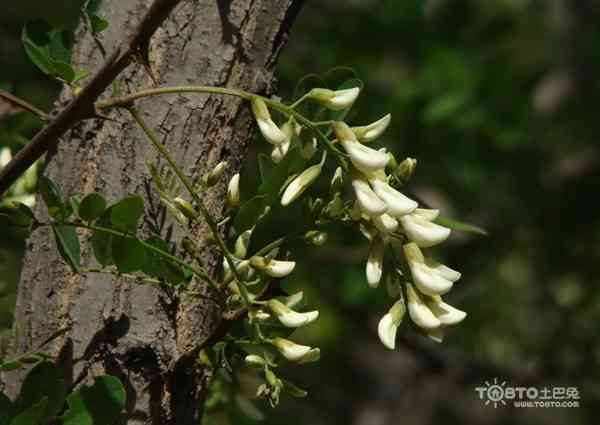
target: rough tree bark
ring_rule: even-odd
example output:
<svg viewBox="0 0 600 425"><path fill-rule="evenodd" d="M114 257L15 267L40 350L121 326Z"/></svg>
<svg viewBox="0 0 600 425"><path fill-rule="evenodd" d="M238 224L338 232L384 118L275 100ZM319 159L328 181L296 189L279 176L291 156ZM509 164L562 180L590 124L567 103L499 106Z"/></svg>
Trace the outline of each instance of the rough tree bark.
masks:
<svg viewBox="0 0 600 425"><path fill-rule="evenodd" d="M98 374L108 373L118 376L127 386L129 423L160 424L198 424L207 373L194 366L195 349L216 327L221 313L217 305L205 299L175 299L158 288L104 275L77 276L72 274L60 258L48 229L39 229L29 241L16 309L14 350L17 355L34 347L56 330L71 325L71 331L49 344L48 350L66 366L67 382L73 384L88 381ZM267 93L272 81L275 63L301 2L297 0L237 0L233 1L189 0L181 3L152 40L150 48L150 65L154 76L161 85L198 84L233 87L259 93ZM229 174L204 199L212 214L222 212L226 181L239 167L245 152L252 123L248 107L237 98L194 94L164 96L138 102L145 117L157 130L183 169L196 179L224 158L230 162ZM71 130L53 156L46 173L61 185L67 195L96 191L113 201L133 192L147 197L145 186L147 180L146 161L156 161L157 156L126 113L112 112L115 121L89 120ZM103 7L111 26L101 37L108 52L133 28L150 4L150 0L104 0ZM76 66L94 71L102 63L95 41L81 28L73 58ZM142 65L133 64L118 78L122 92L153 85L152 80ZM214 274L219 260L213 250L207 248L203 254L210 272ZM13 374L5 383L12 396L18 391L22 377ZM83 242L85 262L92 263L89 245ZM68 100L69 93L63 93L62 101ZM198 241L205 229L198 229Z"/></svg>

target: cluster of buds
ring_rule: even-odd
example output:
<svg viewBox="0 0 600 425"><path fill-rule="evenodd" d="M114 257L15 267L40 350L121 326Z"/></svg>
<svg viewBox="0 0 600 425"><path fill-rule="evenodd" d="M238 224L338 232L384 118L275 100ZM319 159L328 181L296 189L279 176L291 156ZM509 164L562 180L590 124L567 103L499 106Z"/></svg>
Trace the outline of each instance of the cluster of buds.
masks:
<svg viewBox="0 0 600 425"><path fill-rule="evenodd" d="M0 208L5 207L13 207L16 203L21 203L31 208L35 207L35 196L33 193L36 187L38 171L38 162L36 162L12 185L5 197L0 200ZM6 166L11 161L12 157L11 151L9 147L0 147L0 170Z"/></svg>

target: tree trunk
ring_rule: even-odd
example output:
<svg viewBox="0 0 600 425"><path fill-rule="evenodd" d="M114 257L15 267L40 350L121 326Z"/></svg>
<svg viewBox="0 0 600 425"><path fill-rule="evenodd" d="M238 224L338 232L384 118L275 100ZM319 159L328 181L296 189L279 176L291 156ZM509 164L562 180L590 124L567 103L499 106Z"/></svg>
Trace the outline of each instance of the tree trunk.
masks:
<svg viewBox="0 0 600 425"><path fill-rule="evenodd" d="M128 423L161 424L196 424L200 418L208 373L195 366L196 349L218 325L221 313L215 303L205 299L179 299L158 288L107 275L74 275L60 258L49 229L43 228L36 231L29 241L16 307L14 353L23 353L35 347L56 330L70 326L70 331L50 344L46 350L59 358L65 367L67 382L75 385L105 373L117 375L126 386ZM269 90L277 57L287 38L289 28L300 7L300 0L254 0L218 1L182 1L151 41L149 56L151 72L160 85L199 84L238 88L259 93ZM191 94L156 97L140 101L138 105L147 121L152 124L184 170L196 179L223 159L232 165L219 184L205 195L204 200L210 211L218 216L223 212L226 186L229 177L238 170L245 153L252 125L250 109L236 97ZM69 131L52 159L46 173L61 186L67 196L97 191L113 202L132 192L144 196L148 207L153 196L146 191L147 176L146 161L157 161L157 155L127 114L119 111L111 113L115 121L90 120ZM100 37L108 52L135 27L149 6L151 0L103 0L103 11L111 26ZM81 27L73 59L77 67L95 71L103 61L93 39ZM153 85L150 73L141 65L133 64L118 79L122 93ZM220 260L212 249L207 248L203 254L207 269L214 275ZM4 375L9 394L16 395L23 375ZM83 255L86 265L94 265L86 234L81 232ZM203 284L196 283L198 290L205 290ZM199 241L205 229L198 229ZM63 92L62 101L71 95Z"/></svg>

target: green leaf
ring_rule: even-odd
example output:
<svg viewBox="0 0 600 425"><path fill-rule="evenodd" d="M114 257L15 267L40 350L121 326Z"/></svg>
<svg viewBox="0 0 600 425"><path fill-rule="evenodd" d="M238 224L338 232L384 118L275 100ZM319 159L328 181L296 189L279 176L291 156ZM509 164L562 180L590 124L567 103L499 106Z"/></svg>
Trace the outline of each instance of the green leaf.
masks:
<svg viewBox="0 0 600 425"><path fill-rule="evenodd" d="M111 249L113 236L110 234L96 230L93 230L91 240L92 247L96 260L103 266L114 264L114 262ZM111 207L102 214L98 220L97 218L95 225L99 227L111 228L112 224L111 217Z"/></svg>
<svg viewBox="0 0 600 425"><path fill-rule="evenodd" d="M76 76L75 71L69 64L61 61L52 60L53 69L54 69L53 75L60 78L64 80L68 83L72 83Z"/></svg>
<svg viewBox="0 0 600 425"><path fill-rule="evenodd" d="M0 425L8 425L10 420L13 415L13 405L11 401L4 393L0 392Z"/></svg>
<svg viewBox="0 0 600 425"><path fill-rule="evenodd" d="M257 222L259 218L264 212L269 203L266 195L258 195L243 204L242 204L234 220L234 226L239 235L244 231L250 229Z"/></svg>
<svg viewBox="0 0 600 425"><path fill-rule="evenodd" d="M62 371L53 364L49 362L41 362L32 369L27 375L24 381L19 395L15 403L15 408L17 412L22 412L29 407L46 398L46 403L42 418L47 418L58 415L62 409L64 404L67 390Z"/></svg>
<svg viewBox="0 0 600 425"><path fill-rule="evenodd" d="M75 228L71 226L59 225L55 225L53 229L58 249L64 259L75 271L79 271L81 264L81 257L79 240Z"/></svg>
<svg viewBox="0 0 600 425"><path fill-rule="evenodd" d="M451 219L443 217L438 217L435 221L436 223L454 230L466 232L470 233L474 233L486 236L488 235L488 232L484 229L480 227L466 223Z"/></svg>
<svg viewBox="0 0 600 425"><path fill-rule="evenodd" d="M36 20L27 23L23 28L22 35L22 39L24 50L31 61L45 74L50 75L53 70L49 49L50 39L49 34L53 28L48 23L42 20Z"/></svg>
<svg viewBox="0 0 600 425"><path fill-rule="evenodd" d="M46 406L48 402L48 398L44 397L38 402L34 405L30 407L13 418L9 425L40 425L45 417Z"/></svg>
<svg viewBox="0 0 600 425"><path fill-rule="evenodd" d="M72 83L76 83L88 76L90 73L90 71L83 69L79 70L78 69L75 73L75 76L72 82Z"/></svg>
<svg viewBox="0 0 600 425"><path fill-rule="evenodd" d="M90 18L91 29L93 34L97 34L105 30L109 25L108 21L97 15L91 15Z"/></svg>
<svg viewBox="0 0 600 425"><path fill-rule="evenodd" d="M118 420L120 412L124 408L126 399L126 393L120 381L115 377L107 375L97 378L92 386L83 386L68 396L67 401L69 407L62 417L63 425L112 425Z"/></svg>
<svg viewBox="0 0 600 425"><path fill-rule="evenodd" d="M106 201L100 194L96 193L91 193L84 198L80 204L79 209L79 215L83 220L88 221L92 221L98 218L103 214L106 209Z"/></svg>
<svg viewBox="0 0 600 425"><path fill-rule="evenodd" d="M112 242L112 254L119 272L124 273L132 272L141 269L144 265L146 261L146 250L138 239L127 237L113 237Z"/></svg>
<svg viewBox="0 0 600 425"><path fill-rule="evenodd" d="M39 190L48 209L50 216L58 220L64 219L65 212L64 197L60 188L52 180L45 176L41 176L39 180Z"/></svg>
<svg viewBox="0 0 600 425"><path fill-rule="evenodd" d="M154 251L146 248L146 260L141 270L147 275L161 278L174 285L178 284L185 280L185 274L182 269ZM154 236L145 241L147 243L159 249L164 252L169 253L170 251L168 243L158 237Z"/></svg>
<svg viewBox="0 0 600 425"><path fill-rule="evenodd" d="M139 220L142 216L144 211L144 203L142 198L138 196L131 196L124 199L112 206L111 219L113 226L118 229L125 231L135 231Z"/></svg>
<svg viewBox="0 0 600 425"><path fill-rule="evenodd" d="M258 156L259 172L260 172L261 180L263 183L265 181L271 172L274 167L274 163L273 162L266 154L262 153L261 152Z"/></svg>

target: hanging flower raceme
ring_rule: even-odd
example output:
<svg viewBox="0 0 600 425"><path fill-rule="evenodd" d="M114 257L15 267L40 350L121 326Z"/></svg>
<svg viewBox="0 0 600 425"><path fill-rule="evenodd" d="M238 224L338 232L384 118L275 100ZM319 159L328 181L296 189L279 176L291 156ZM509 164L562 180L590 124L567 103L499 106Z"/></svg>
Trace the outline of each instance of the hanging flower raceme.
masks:
<svg viewBox="0 0 600 425"><path fill-rule="evenodd" d="M270 143L274 145L278 145L286 141L287 136L275 123L272 119L266 104L260 97L254 96L251 100L252 110L259 128L264 138Z"/></svg>

